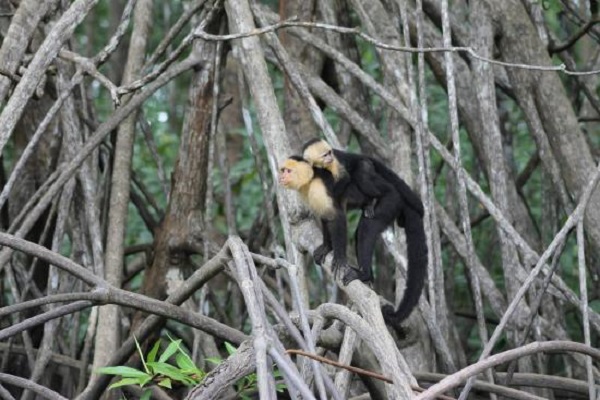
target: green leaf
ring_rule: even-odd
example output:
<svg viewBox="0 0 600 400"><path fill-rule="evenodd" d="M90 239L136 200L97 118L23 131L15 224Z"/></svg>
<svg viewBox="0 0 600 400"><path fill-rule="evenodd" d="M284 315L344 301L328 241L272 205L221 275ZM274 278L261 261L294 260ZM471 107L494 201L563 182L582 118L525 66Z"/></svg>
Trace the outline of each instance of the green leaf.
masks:
<svg viewBox="0 0 600 400"><path fill-rule="evenodd" d="M176 356L176 361L177 365L181 370L190 371L194 372L198 370L197 366L195 364L187 354L183 353L178 353Z"/></svg>
<svg viewBox="0 0 600 400"><path fill-rule="evenodd" d="M282 383L278 383L280 384L276 384L276 391L281 393L282 391L283 393L286 388L287 388L286 384Z"/></svg>
<svg viewBox="0 0 600 400"><path fill-rule="evenodd" d="M99 373L113 375L119 375L125 378L140 378L148 376L148 373L130 367L124 366L115 366L113 367L105 367L97 369L98 374Z"/></svg>
<svg viewBox="0 0 600 400"><path fill-rule="evenodd" d="M257 381L257 374L255 373L253 373L248 375L244 378L247 380L247 384L250 386L255 384Z"/></svg>
<svg viewBox="0 0 600 400"><path fill-rule="evenodd" d="M222 359L215 357L211 358L207 358L206 361L217 365L221 363L222 363Z"/></svg>
<svg viewBox="0 0 600 400"><path fill-rule="evenodd" d="M179 343L181 343L181 339L173 341L171 338L172 341L168 346L162 354L159 359L159 363L163 363L169 359L172 355L176 353L179 348Z"/></svg>
<svg viewBox="0 0 600 400"><path fill-rule="evenodd" d="M147 384L152 381L153 377L153 376L148 375L146 379L145 377L140 384L141 387L145 386Z"/></svg>
<svg viewBox="0 0 600 400"><path fill-rule="evenodd" d="M165 376L173 380L181 382L185 384L190 384L194 383L193 380L184 374L175 367L169 364L165 363L157 362L147 364L157 373Z"/></svg>
<svg viewBox="0 0 600 400"><path fill-rule="evenodd" d="M140 398L140 400L150 400L152 392L149 388L145 390Z"/></svg>
<svg viewBox="0 0 600 400"><path fill-rule="evenodd" d="M109 389L112 389L128 385L139 385L140 383L140 379L138 378L125 378L116 382L109 386Z"/></svg>
<svg viewBox="0 0 600 400"><path fill-rule="evenodd" d="M137 350L140 355L141 360L144 367L144 369L147 373L151 373L150 372L148 368L144 359L144 355L138 342L136 337L134 335L134 339L136 346Z"/></svg>
<svg viewBox="0 0 600 400"><path fill-rule="evenodd" d="M194 363L190 355L182 347L180 343L178 346L179 354L180 354L185 357L193 364L195 364Z"/></svg>
<svg viewBox="0 0 600 400"><path fill-rule="evenodd" d="M158 383L159 386L164 387L170 389L172 388L171 381L171 379L167 378L161 379Z"/></svg>
<svg viewBox="0 0 600 400"><path fill-rule="evenodd" d="M153 362L156 360L156 356L160 347L160 339L158 339L149 353L147 357L147 361L149 362Z"/></svg>
<svg viewBox="0 0 600 400"><path fill-rule="evenodd" d="M231 343L227 342L224 343L227 351L229 355L233 355L237 350Z"/></svg>

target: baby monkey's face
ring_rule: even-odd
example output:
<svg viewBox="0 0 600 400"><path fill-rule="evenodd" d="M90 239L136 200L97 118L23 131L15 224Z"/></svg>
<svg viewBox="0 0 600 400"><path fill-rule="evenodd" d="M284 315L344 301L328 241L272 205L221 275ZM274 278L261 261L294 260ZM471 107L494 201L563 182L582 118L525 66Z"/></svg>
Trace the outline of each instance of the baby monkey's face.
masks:
<svg viewBox="0 0 600 400"><path fill-rule="evenodd" d="M303 157L311 164L316 167L323 168L328 168L333 163L334 159L334 155L332 149L327 142L323 141L319 141L307 147L304 152Z"/></svg>

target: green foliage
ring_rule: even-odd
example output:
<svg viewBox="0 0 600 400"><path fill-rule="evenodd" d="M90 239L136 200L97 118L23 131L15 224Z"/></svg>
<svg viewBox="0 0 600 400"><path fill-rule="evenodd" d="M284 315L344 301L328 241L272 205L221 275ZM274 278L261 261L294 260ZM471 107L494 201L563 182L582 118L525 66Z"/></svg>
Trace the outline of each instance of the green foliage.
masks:
<svg viewBox="0 0 600 400"><path fill-rule="evenodd" d="M230 165L229 177L234 205L236 223L239 230L245 232L250 229L254 221L264 209L263 204L263 197L269 193L264 193L260 179L258 168L255 163L248 137L246 133L240 131L228 132L230 138L241 141L241 151L236 162ZM215 202L211 211L214 219L214 224L221 232L226 233L225 208L224 202ZM224 188L221 172L215 168L209 181L214 185L215 198L224 198ZM263 160L267 160L259 127L255 126L254 130L260 153L259 157Z"/></svg>
<svg viewBox="0 0 600 400"><path fill-rule="evenodd" d="M129 385L138 386L142 388L151 383L171 390L174 383L190 387L198 384L206 377L206 372L196 366L192 359L182 347L182 339L174 339L169 336L169 343L159 356L162 341L158 339L145 357L137 340L135 340L136 346L142 362L143 370L125 366L111 366L98 369L97 373L119 376L121 379L111 385L108 389L113 389ZM236 390L240 399L251 399L249 394L256 393L258 383L256 374L252 373L242 378L235 384ZM225 341L225 349L229 356L233 355L237 350L234 346ZM150 399L151 391L148 387L144 392L142 399ZM277 391L282 392L286 386L279 382L276 386ZM220 364L222 359L206 359L215 364ZM280 371L275 370L273 375L276 379L281 377ZM175 357L175 365L168 361Z"/></svg>
<svg viewBox="0 0 600 400"><path fill-rule="evenodd" d="M143 370L139 370L128 366L118 366L106 367L98 369L98 373L120 376L122 378L108 388L111 389L129 385L136 385L142 388L147 385L152 383L165 388L171 389L174 382L188 386L192 386L198 384L204 377L206 373L195 365L191 358L181 346L181 339L175 340L171 338L169 344L157 359L161 343L159 338L145 358L137 340L135 340L136 346L142 362ZM144 397L150 398L150 389L144 390ZM176 366L168 362L175 355Z"/></svg>

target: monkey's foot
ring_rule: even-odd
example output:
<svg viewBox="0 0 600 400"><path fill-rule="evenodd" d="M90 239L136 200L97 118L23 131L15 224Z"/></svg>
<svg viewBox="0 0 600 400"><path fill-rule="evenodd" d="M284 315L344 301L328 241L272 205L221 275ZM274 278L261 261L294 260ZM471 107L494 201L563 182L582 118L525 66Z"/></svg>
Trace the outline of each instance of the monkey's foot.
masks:
<svg viewBox="0 0 600 400"><path fill-rule="evenodd" d="M354 280L360 280L361 276L361 275L360 271L356 269L349 265L348 265L343 277L342 280L343 285L346 286L351 282Z"/></svg>
<svg viewBox="0 0 600 400"><path fill-rule="evenodd" d="M372 275L363 273L360 269L352 267L351 265L347 265L347 267L342 278L342 282L345 286L354 280L359 280L368 285L372 282Z"/></svg>
<svg viewBox="0 0 600 400"><path fill-rule="evenodd" d="M355 268L350 265L348 265L344 274L342 281L345 286L354 280L359 280L367 285L371 286L372 282L373 282L373 278L372 274L368 273L364 273L361 269Z"/></svg>
<svg viewBox="0 0 600 400"><path fill-rule="evenodd" d="M328 246L324 244L322 244L315 250L313 254L313 258L316 264L321 265L322 265L324 260L327 255L331 250L332 249Z"/></svg>

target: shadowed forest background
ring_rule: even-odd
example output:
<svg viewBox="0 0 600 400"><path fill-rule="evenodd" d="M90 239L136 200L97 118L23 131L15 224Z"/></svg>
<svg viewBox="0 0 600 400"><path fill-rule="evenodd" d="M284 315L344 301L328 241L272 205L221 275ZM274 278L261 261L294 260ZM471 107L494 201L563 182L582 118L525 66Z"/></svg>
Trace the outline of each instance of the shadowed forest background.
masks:
<svg viewBox="0 0 600 400"><path fill-rule="evenodd" d="M309 1L171 0L0 0L0 285L0 399L93 399L102 398L208 399L261 398L379 399L444 398L600 399L600 105L600 27L597 1L553 0L329 0ZM325 137L334 147L377 157L402 177L423 200L429 257L427 285L402 334L387 328L380 314L380 301L397 304L403 293L406 267L404 230L397 226L384 233L375 250L373 287L355 281L344 287L332 277L330 256L323 267L315 266L311 254L322 241L319 226L295 193L277 186L278 165L313 137ZM349 258L355 264L353 241L359 212L348 213ZM381 374L376 378L328 364L318 357Z"/></svg>

